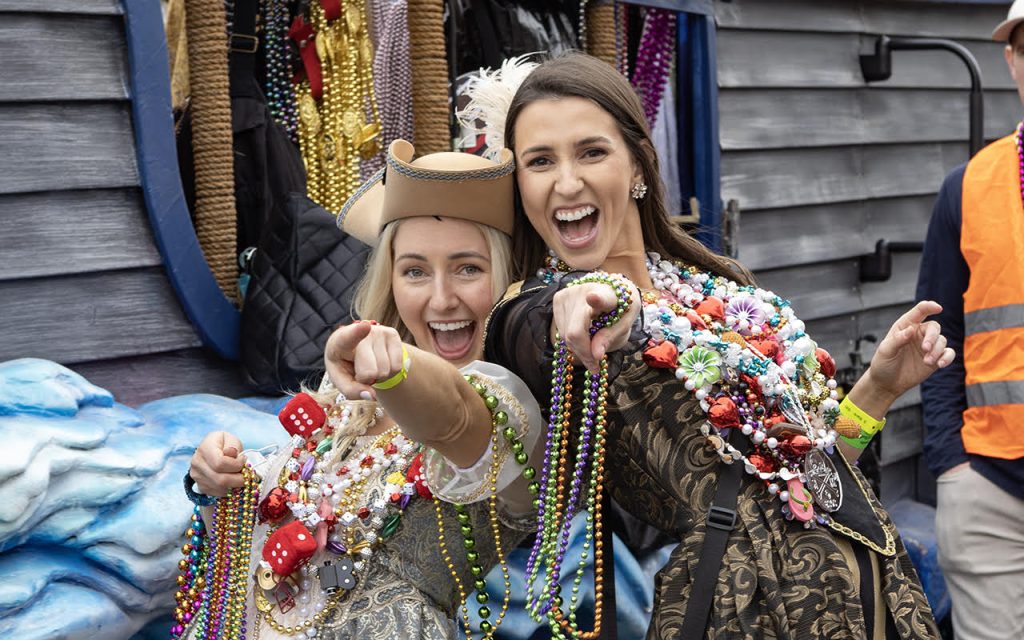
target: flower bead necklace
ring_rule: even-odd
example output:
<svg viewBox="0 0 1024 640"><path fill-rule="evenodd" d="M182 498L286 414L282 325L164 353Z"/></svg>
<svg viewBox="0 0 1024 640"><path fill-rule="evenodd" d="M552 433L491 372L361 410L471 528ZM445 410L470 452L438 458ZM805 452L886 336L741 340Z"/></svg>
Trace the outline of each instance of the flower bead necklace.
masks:
<svg viewBox="0 0 1024 640"><path fill-rule="evenodd" d="M843 496L836 469L827 456L836 444L836 427L844 431L849 427L839 422L834 360L804 333L803 326L786 301L773 293L661 259L657 253L649 253L648 270L657 292L644 294L644 319L650 341L642 357L649 366L668 369L695 395L707 416L701 431L725 462L741 461L746 472L763 481L769 494L780 500L783 513L809 527L830 521L827 514L840 508ZM745 455L728 443L722 431L736 427L750 439L751 451ZM820 508L816 515L811 501Z"/></svg>

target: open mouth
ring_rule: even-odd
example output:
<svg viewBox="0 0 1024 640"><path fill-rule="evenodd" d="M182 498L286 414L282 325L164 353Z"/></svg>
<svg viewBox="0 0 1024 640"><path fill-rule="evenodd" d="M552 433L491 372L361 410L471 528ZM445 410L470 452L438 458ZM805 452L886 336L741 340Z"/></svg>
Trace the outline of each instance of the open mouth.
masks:
<svg viewBox="0 0 1024 640"><path fill-rule="evenodd" d="M469 320L447 322L427 322L433 338L436 353L443 358L450 361L458 361L463 359L473 350L476 333L476 322Z"/></svg>
<svg viewBox="0 0 1024 640"><path fill-rule="evenodd" d="M596 238L600 213L594 206L587 205L574 208L557 209L554 214L555 224L562 243L567 247L573 249L585 248Z"/></svg>

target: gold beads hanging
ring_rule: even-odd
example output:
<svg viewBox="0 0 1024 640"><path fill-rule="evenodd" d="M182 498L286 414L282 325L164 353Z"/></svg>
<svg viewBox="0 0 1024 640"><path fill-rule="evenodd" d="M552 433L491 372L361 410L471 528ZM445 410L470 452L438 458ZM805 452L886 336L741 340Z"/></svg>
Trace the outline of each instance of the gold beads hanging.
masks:
<svg viewBox="0 0 1024 640"><path fill-rule="evenodd" d="M342 0L340 17L329 21L321 2L310 3L310 21L314 31L316 52L320 62L323 90L319 104L313 96L308 80L301 83L297 91L300 146L307 173L307 190L309 197L336 214L347 199L361 184L360 163L380 152L380 117L373 89L373 49L367 26L365 0Z"/></svg>

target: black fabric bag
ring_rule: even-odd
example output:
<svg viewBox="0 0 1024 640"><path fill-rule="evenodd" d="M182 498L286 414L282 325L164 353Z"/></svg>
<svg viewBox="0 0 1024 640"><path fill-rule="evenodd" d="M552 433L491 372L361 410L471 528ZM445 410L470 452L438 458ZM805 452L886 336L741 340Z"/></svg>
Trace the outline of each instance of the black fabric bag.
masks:
<svg viewBox="0 0 1024 640"><path fill-rule="evenodd" d="M323 350L334 326L351 321L351 305L356 283L362 275L369 247L336 228L334 216L302 194L292 194L282 203L276 204L251 261L251 273L242 313L240 360L246 383L263 393L274 394L298 389L299 384L323 368Z"/></svg>
<svg viewBox="0 0 1024 640"><path fill-rule="evenodd" d="M333 326L349 321L354 285L362 275L368 247L336 228L334 216L307 198L303 158L285 130L274 121L255 75L257 0L236 0L229 66L237 221L237 245L249 276L241 316L239 356L243 380L255 390L269 395L298 389L299 384L323 368L323 350ZM194 210L194 173L192 169L191 122L187 111L178 123L179 164L189 207Z"/></svg>

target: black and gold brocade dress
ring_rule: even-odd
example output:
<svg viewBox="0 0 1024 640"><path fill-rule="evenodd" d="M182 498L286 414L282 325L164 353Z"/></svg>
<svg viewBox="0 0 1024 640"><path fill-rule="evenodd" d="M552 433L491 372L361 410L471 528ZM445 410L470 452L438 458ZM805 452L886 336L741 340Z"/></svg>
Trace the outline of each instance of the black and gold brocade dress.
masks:
<svg viewBox="0 0 1024 640"><path fill-rule="evenodd" d="M832 516L835 524L809 529L784 517L777 502L752 475L743 474L737 507L738 521L730 536L717 581L706 635L707 639L873 640L877 638L932 639L939 637L932 613L913 566L891 520L856 468L846 463L837 451L832 457L843 486L843 504ZM648 338L636 329L627 348L610 356L611 380L606 438L606 482L614 500L631 514L681 542L655 577L654 610L647 640L678 638L705 534L705 517L714 495L719 471L724 465L699 428L706 417L693 393L685 389L670 370L653 368L644 363L640 348ZM486 359L521 375L542 408L550 405L550 378L553 352L549 337L552 297L559 287L531 279L505 297L491 315L486 336Z"/></svg>

